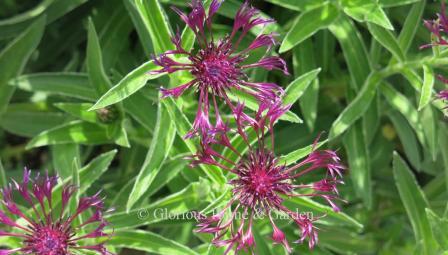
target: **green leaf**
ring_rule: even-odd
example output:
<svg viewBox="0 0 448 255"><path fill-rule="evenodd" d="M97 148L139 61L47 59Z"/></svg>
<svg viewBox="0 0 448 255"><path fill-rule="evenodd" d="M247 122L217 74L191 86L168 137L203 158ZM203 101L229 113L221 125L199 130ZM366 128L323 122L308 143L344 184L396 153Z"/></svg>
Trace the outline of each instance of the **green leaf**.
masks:
<svg viewBox="0 0 448 255"><path fill-rule="evenodd" d="M21 34L5 47L0 53L0 115L4 112L16 87L8 86L8 81L21 73L25 66L30 56L34 51L38 45L44 32L46 17L42 17L38 19Z"/></svg>
<svg viewBox="0 0 448 255"><path fill-rule="evenodd" d="M91 19L89 19L88 28L87 58L87 70L89 77L90 84L93 86L96 91L98 96L100 96L107 92L110 88L111 84L104 70L103 63L102 54L100 46L98 37L96 32L95 27Z"/></svg>
<svg viewBox="0 0 448 255"><path fill-rule="evenodd" d="M431 155L434 162L436 161L438 152L438 120L437 116L434 111L433 108L429 107L425 107L420 113L419 111L419 118L424 125L420 125L422 126L425 137L426 145Z"/></svg>
<svg viewBox="0 0 448 255"><path fill-rule="evenodd" d="M421 92L418 110L420 111L422 109L430 102L432 94L434 83L435 81L433 69L426 65L423 66L424 73L424 77L423 86Z"/></svg>
<svg viewBox="0 0 448 255"><path fill-rule="evenodd" d="M175 136L176 130L174 125L172 125L170 116L165 108L160 101L158 105L157 121L152 141L144 163L140 170L129 197L126 207L128 212L147 190L154 180L160 170L162 165L170 152Z"/></svg>
<svg viewBox="0 0 448 255"><path fill-rule="evenodd" d="M316 202L308 198L300 197L291 197L284 200L284 205L295 212L298 207L303 212L311 212L315 215L327 215L324 217L318 221L330 225L349 226L354 227L361 230L364 226L355 219L342 212L336 212L330 207Z"/></svg>
<svg viewBox="0 0 448 255"><path fill-rule="evenodd" d="M143 199L145 196L149 196L148 197L152 195L162 188L181 173L181 171L185 170L188 171L187 166L188 161L180 162L179 163L177 160L165 161L165 163L162 167L161 169L155 177L151 185L150 184L148 188L146 194L142 197Z"/></svg>
<svg viewBox="0 0 448 255"><path fill-rule="evenodd" d="M199 254L187 247L172 240L167 239L161 236L151 232L140 230L121 230L114 233L114 237L108 243L108 245L112 245L116 247L123 248L128 248L133 250L137 250L152 253L150 254L173 255L199 255Z"/></svg>
<svg viewBox="0 0 448 255"><path fill-rule="evenodd" d="M80 166L79 158L80 160L80 152L78 144L62 144L60 145L55 145L51 146L51 155L54 169L55 169L60 177L64 180L71 175L70 171L72 160L77 159Z"/></svg>
<svg viewBox="0 0 448 255"><path fill-rule="evenodd" d="M321 68L317 68L304 74L297 78L287 86L285 91L285 95L283 99L283 104L289 105L290 104L294 104L303 94L307 89L311 82L316 79L321 70Z"/></svg>
<svg viewBox="0 0 448 255"><path fill-rule="evenodd" d="M79 169L79 176L80 184L79 189L80 195L84 193L90 188L92 184L100 178L108 169L114 158L117 153L117 150L112 150L105 153L101 154L92 160L86 165ZM69 178L67 181L71 181Z"/></svg>
<svg viewBox="0 0 448 255"><path fill-rule="evenodd" d="M338 40L342 48L345 59L349 69L353 87L358 91L362 86L365 82L371 71L369 57L361 35L357 29L352 21L344 15L340 15L339 19L329 26L329 29Z"/></svg>
<svg viewBox="0 0 448 255"><path fill-rule="evenodd" d="M387 30L380 26L374 24L368 23L368 28L373 37L383 46L391 52L398 60L403 61L405 60L405 56L395 36L391 31Z"/></svg>
<svg viewBox="0 0 448 255"><path fill-rule="evenodd" d="M2 20L0 20L0 31L3 31L0 35L0 39L11 37L18 35L33 23L45 16L47 17L47 23L53 22L75 8L89 0L43 0L33 8L10 18Z"/></svg>
<svg viewBox="0 0 448 255"><path fill-rule="evenodd" d="M389 111L388 115L394 126L396 130L404 149L405 155L406 153L407 158L416 169L420 170L421 166L422 158L419 145L415 134L409 124L406 120L402 115L395 111Z"/></svg>
<svg viewBox="0 0 448 255"><path fill-rule="evenodd" d="M324 0L267 0L267 2L286 8L297 11L305 11L313 9L317 7L319 7L325 4L327 2Z"/></svg>
<svg viewBox="0 0 448 255"><path fill-rule="evenodd" d="M154 61L149 61L138 67L129 73L116 85L110 89L107 93L102 96L90 110L95 110L106 107L113 104L120 102L133 94L146 85L148 80L156 79L164 74L150 74L147 72L159 69L159 67L152 62Z"/></svg>
<svg viewBox="0 0 448 255"><path fill-rule="evenodd" d="M119 1L115 0L117 4L112 3L109 5L105 4L103 8L112 8L109 6L113 6L113 11L111 12L106 10L101 12L103 19L98 16L93 15L93 19L98 29L98 34L100 41L104 70L107 72L115 67L118 61L121 61L121 53L129 48L129 41L121 39L130 36L134 29L130 15L123 15L123 13L128 13L124 4L121 4L126 1Z"/></svg>
<svg viewBox="0 0 448 255"><path fill-rule="evenodd" d="M434 254L434 241L430 226L424 209L428 207L428 203L414 176L406 164L396 152L393 161L393 168L394 178L402 201L405 208L414 231L415 238L417 243L423 242L423 254L428 254L426 255Z"/></svg>
<svg viewBox="0 0 448 255"><path fill-rule="evenodd" d="M82 120L92 123L97 124L101 124L97 116L97 112L89 112L88 109L93 105L90 103L56 103L55 106L60 109Z"/></svg>
<svg viewBox="0 0 448 255"><path fill-rule="evenodd" d="M14 36L19 34L33 23L38 17L42 15L47 8L51 5L54 0L46 0L42 1L33 8L29 10L18 15L0 21L0 30L3 32L0 36L2 39Z"/></svg>
<svg viewBox="0 0 448 255"><path fill-rule="evenodd" d="M301 14L291 29L286 35L280 47L279 53L283 53L291 49L296 45L300 43L306 39L311 36L319 30L325 28L335 21L339 15L339 11L334 5L330 4L325 4L325 5Z"/></svg>
<svg viewBox="0 0 448 255"><path fill-rule="evenodd" d="M126 112L131 116L147 130L152 133L156 122L157 116L157 105L151 103L152 99L148 97L146 97L143 91L139 91L123 101L123 105ZM145 108L140 106L145 105Z"/></svg>
<svg viewBox="0 0 448 255"><path fill-rule="evenodd" d="M7 111L4 113L0 122L0 126L11 133L21 136L28 137L33 137L46 130L53 128L62 124L66 121L67 117L66 115L51 109L52 107L44 103L20 103L18 104L9 104Z"/></svg>
<svg viewBox="0 0 448 255"><path fill-rule="evenodd" d="M151 48L152 44L151 36L149 32L149 29L147 29L145 22L142 16L139 12L136 5L135 0L124 0L123 2L127 11L128 14L131 18L140 40L141 45L142 45L146 55L148 56L153 53Z"/></svg>
<svg viewBox="0 0 448 255"><path fill-rule="evenodd" d="M364 140L363 132L361 122L358 122L351 127L348 131L344 138L344 143L346 150L348 158L350 172L350 176L352 180L355 190L356 194L363 199L365 206L370 209L372 206L372 185L371 180L370 157L369 151Z"/></svg>
<svg viewBox="0 0 448 255"><path fill-rule="evenodd" d="M371 22L381 26L387 29L392 30L394 29L390 21L384 11L376 0L341 0L340 3L342 6L345 13L354 19L360 22Z"/></svg>
<svg viewBox="0 0 448 255"><path fill-rule="evenodd" d="M59 144L76 143L89 145L96 144L113 143L117 137L122 133L121 129L115 128L109 128L95 124L81 121L73 121L43 132L32 139L27 145L27 149L49 145Z"/></svg>
<svg viewBox="0 0 448 255"><path fill-rule="evenodd" d="M97 98L93 89L90 85L87 74L81 73L39 73L23 75L16 78L10 81L9 84L17 87L23 90L33 92L44 92L50 94L62 95L90 101L95 101Z"/></svg>
<svg viewBox="0 0 448 255"><path fill-rule="evenodd" d="M424 9L426 4L426 0L417 0L407 15L405 22L398 38L398 40L400 47L403 51L403 53L407 53L412 44L414 38L417 31L420 26ZM381 0L384 1L388 1L397 2L396 0Z"/></svg>
<svg viewBox="0 0 448 255"><path fill-rule="evenodd" d="M72 161L72 165L71 170L72 170L71 177L71 184L75 187L80 187L80 180L79 171L80 165L78 159L74 158ZM68 211L72 212L76 210L78 206L78 202L80 198L80 191L79 189L75 189L72 195L70 200L68 202ZM73 224L78 225L82 222L82 215L76 215L78 216L73 219Z"/></svg>
<svg viewBox="0 0 448 255"><path fill-rule="evenodd" d="M439 141L439 145L442 157L444 163L444 167L445 181L446 187L448 190L448 136L445 130L441 129L439 129L439 137L440 137Z"/></svg>
<svg viewBox="0 0 448 255"><path fill-rule="evenodd" d="M208 197L210 190L208 186L196 182L189 185L182 190L157 201L151 203L147 206L132 210L128 212L123 211L111 214L106 216L106 219L114 226L115 230L128 229L155 223L165 220L165 218L159 216L166 211L174 215L183 213L198 209L203 201Z"/></svg>
<svg viewBox="0 0 448 255"><path fill-rule="evenodd" d="M7 185L7 180L4 168L2 163L0 159L0 186L2 187L6 187Z"/></svg>
<svg viewBox="0 0 448 255"><path fill-rule="evenodd" d="M413 105L404 95L399 92L390 84L382 83L380 89L383 95L392 107L400 112L407 120L416 133L419 140L422 145L427 145L425 138L424 130L423 129L422 124L419 119L419 115L417 109Z"/></svg>
<svg viewBox="0 0 448 255"><path fill-rule="evenodd" d="M401 70L401 74L405 77L414 89L418 92L420 92L422 88L423 84L423 80L415 70L408 68L403 68L405 69Z"/></svg>
<svg viewBox="0 0 448 255"><path fill-rule="evenodd" d="M299 103L303 117L310 131L314 130L315 122L316 124L318 105L320 83L319 85L319 79L314 79L307 87L304 91L300 98ZM304 73L308 72L312 72L317 67L314 51L313 43L310 37L293 50L293 60L294 74L297 76Z"/></svg>
<svg viewBox="0 0 448 255"><path fill-rule="evenodd" d="M307 146L303 148L300 148L291 152L286 155L281 156L280 161L284 163L287 167L288 166L307 156L314 150L320 148L320 147L328 142L328 140L323 140L325 141L318 142L315 146L314 144Z"/></svg>
<svg viewBox="0 0 448 255"><path fill-rule="evenodd" d="M149 33L153 43L155 51L155 53L161 53L171 49L173 47L170 36L170 27L164 12L158 0L134 0L135 5L141 16L146 28Z"/></svg>
<svg viewBox="0 0 448 255"><path fill-rule="evenodd" d="M429 221L432 231L434 237L440 246L443 250L448 250L448 219L437 216L431 209L427 208L425 208L427 217Z"/></svg>
<svg viewBox="0 0 448 255"><path fill-rule="evenodd" d="M321 255L330 255L335 253L346 254L361 254L367 251L372 251L377 249L377 244L374 237L368 234L361 235L355 231L349 231L345 229L341 228L332 228L328 231L321 231L319 234L319 246L329 249L328 254L324 253Z"/></svg>
<svg viewBox="0 0 448 255"><path fill-rule="evenodd" d="M356 97L342 112L334 122L330 131L329 139L333 139L341 134L345 131L357 120L362 117L367 110L370 104L374 98L376 94L377 87L381 80L381 77L376 73L372 73L366 81L366 83L362 89Z"/></svg>
<svg viewBox="0 0 448 255"><path fill-rule="evenodd" d="M406 5L419 2L424 2L421 0L379 0L379 4L383 7L395 7L399 6Z"/></svg>

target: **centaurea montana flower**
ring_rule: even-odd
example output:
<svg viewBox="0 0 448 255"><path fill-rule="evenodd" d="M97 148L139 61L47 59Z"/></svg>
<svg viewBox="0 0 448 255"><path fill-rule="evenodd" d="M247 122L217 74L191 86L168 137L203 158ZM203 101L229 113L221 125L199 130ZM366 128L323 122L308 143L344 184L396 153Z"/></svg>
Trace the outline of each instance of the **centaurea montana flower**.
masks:
<svg viewBox="0 0 448 255"><path fill-rule="evenodd" d="M243 106L239 105L234 113L239 127L247 126L251 128L238 128L237 133L248 146L248 151L244 156L232 145L227 133L221 133L213 138L215 140L202 141L202 149L194 157L193 166L200 164L213 165L231 173L235 177L228 183L233 187L232 191L233 195L231 199L220 212L209 217L201 214L197 232L214 234L213 244L220 247L227 246L226 254L233 248L237 251L251 249L256 245L252 232L253 222L256 215L268 215L273 230L272 239L274 243L282 244L289 253L291 249L285 235L276 225L272 213L277 212L286 214L298 227L301 231L301 235L296 242L301 243L307 239L310 248L314 247L318 240L317 228L312 223L321 217L311 217L303 213L295 212L283 205L283 200L292 197L319 197L327 201L335 211L340 211L334 200L341 200L338 195L337 185L343 183L341 179L345 167L340 163L340 159L334 150L318 150L314 147L311 153L301 162L290 167L285 166L273 152L274 144L273 124L289 107L282 106L280 101L270 105L262 105L253 119L241 111ZM314 183L300 183L300 177L320 169L326 169L326 174L324 178ZM213 144L219 144L235 154L237 159L233 160L229 157L225 157L213 148ZM255 145L250 143L248 130L254 130L257 138ZM272 149L266 145L266 136L270 132ZM229 219L224 216L227 211L231 211ZM239 221L235 215L246 215Z"/></svg>
<svg viewBox="0 0 448 255"><path fill-rule="evenodd" d="M169 73L180 71L188 71L193 75L194 79L187 83L172 89L162 89L162 97L172 96L176 98L182 95L186 90L193 88L197 91L199 98L197 114L192 129L185 137L190 138L199 134L203 139L210 134L209 130L216 130L223 131L223 122L218 109L218 99L222 99L230 109L234 110L236 106L231 101L228 94L235 90L251 95L260 102L265 103L273 102L284 93L283 89L275 83L259 83L250 81L244 71L259 67L268 70L278 69L289 75L285 61L279 57L273 56L266 56L255 63L244 63L251 51L263 47L269 49L276 44L275 34L261 34L254 39L248 47L238 52L238 47L243 39L253 27L275 22L271 19L266 19L259 17L259 12L246 1L240 8L236 14L233 28L230 34L218 40L214 38L212 30L212 19L222 3L218 0L213 0L208 11L206 11L200 0L192 0L190 6L192 10L188 15L173 6L173 9L195 34L199 50L188 51L182 47L181 35L178 31L172 39L175 49L168 51L154 58L154 63L163 69L150 72L154 74ZM172 54L189 60L189 63L182 63L172 58ZM211 108L213 108L216 117L214 126L210 120Z"/></svg>
<svg viewBox="0 0 448 255"><path fill-rule="evenodd" d="M31 171L25 169L22 183L15 182L2 189L4 210L0 210L0 226L10 227L12 230L0 230L0 237L15 237L23 240L20 248L0 249L0 255L21 254L46 255L67 255L78 254L84 250L96 252L102 255L112 255L104 246L104 240L96 243L92 242L97 238L107 239L111 236L103 230L109 225L103 217L104 209L104 202L98 193L89 197L82 197L77 201L77 205L73 212L68 212L77 187L70 185L62 186L60 193L61 200L58 204L55 199L55 188L58 183L58 177L48 175L31 178ZM16 192L28 204L27 208L16 203L13 196ZM81 215L86 219L81 223L76 223ZM88 211L92 211L90 217Z"/></svg>
<svg viewBox="0 0 448 255"><path fill-rule="evenodd" d="M438 19L432 20L425 20L424 23L429 30L432 34L434 40L431 44L426 44L420 47L421 49L436 46L448 46L448 42L446 39L448 32L448 18L446 15L446 5L444 1L442 1L441 8L441 12L437 14ZM443 90L438 93L438 98L442 100L448 101L448 90ZM444 83L448 85L448 79L443 77L442 75L438 75L437 78Z"/></svg>

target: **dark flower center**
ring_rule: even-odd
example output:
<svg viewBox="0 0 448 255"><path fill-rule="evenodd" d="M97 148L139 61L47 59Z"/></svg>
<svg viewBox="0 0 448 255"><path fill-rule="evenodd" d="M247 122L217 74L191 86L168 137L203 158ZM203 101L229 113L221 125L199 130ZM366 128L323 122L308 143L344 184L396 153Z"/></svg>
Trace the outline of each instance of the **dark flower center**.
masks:
<svg viewBox="0 0 448 255"><path fill-rule="evenodd" d="M258 194L258 197L264 197L268 194L271 189L272 191L272 185L275 180L273 180L270 176L266 174L266 170L262 169L264 170L259 171L255 171L251 173L247 184L248 184L249 188L256 194Z"/></svg>
<svg viewBox="0 0 448 255"><path fill-rule="evenodd" d="M263 152L257 151L249 154L249 158L243 158L236 167L236 169L239 177L230 182L234 185L234 194L239 197L240 202L244 205L256 209L266 209L266 206L271 207L275 207L280 204L282 200L279 194L285 194L293 189L292 188L291 184L286 181L289 176L283 172L284 168L282 165L278 166L277 161L273 153L265 151Z"/></svg>
<svg viewBox="0 0 448 255"><path fill-rule="evenodd" d="M45 226L37 229L34 232L34 236L27 241L33 252L37 255L64 255L68 254L68 245L69 235L61 229L50 227Z"/></svg>
<svg viewBox="0 0 448 255"><path fill-rule="evenodd" d="M210 45L207 49L199 51L197 55L191 59L194 67L191 73L195 76L202 86L206 86L216 92L223 92L223 90L228 89L234 85L236 81L240 80L242 75L241 69L238 65L242 59L232 58L227 50L218 48L218 46Z"/></svg>

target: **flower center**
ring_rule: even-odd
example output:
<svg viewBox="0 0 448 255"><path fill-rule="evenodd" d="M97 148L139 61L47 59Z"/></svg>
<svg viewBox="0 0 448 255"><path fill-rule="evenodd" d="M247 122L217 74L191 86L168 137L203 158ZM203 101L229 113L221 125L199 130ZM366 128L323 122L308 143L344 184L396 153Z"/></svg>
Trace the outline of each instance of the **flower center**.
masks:
<svg viewBox="0 0 448 255"><path fill-rule="evenodd" d="M242 74L238 65L241 60L239 59L234 59L228 54L227 50L218 49L217 46L211 45L205 50L200 50L197 55L193 60L193 69L192 74L200 81L201 85L206 86L217 92L227 89L234 86L235 82L241 79Z"/></svg>
<svg viewBox="0 0 448 255"><path fill-rule="evenodd" d="M275 156L269 152L256 151L250 153L248 158L243 158L239 163L235 169L238 175L238 177L230 182L234 185L233 191L235 196L238 196L241 203L246 206L253 208L257 208L264 209L268 206L275 206L280 204L282 200L279 194L283 193L285 194L292 189L291 184L286 181L288 176L288 174L283 173L284 166L278 166Z"/></svg>
<svg viewBox="0 0 448 255"><path fill-rule="evenodd" d="M258 194L258 197L265 197L268 192L272 189L272 185L273 181L266 173L266 171L262 170L260 171L254 171L254 172L250 174L250 178L248 184L251 190L256 194Z"/></svg>
<svg viewBox="0 0 448 255"><path fill-rule="evenodd" d="M222 86L226 86L228 82L233 78L235 72L234 68L224 56L213 56L213 55L203 59L203 60L199 67L198 77L202 82L211 87L217 89L222 88Z"/></svg>
<svg viewBox="0 0 448 255"><path fill-rule="evenodd" d="M34 236L27 241L33 252L37 255L68 255L68 245L69 235L61 229L50 227L45 226L37 229L34 232Z"/></svg>

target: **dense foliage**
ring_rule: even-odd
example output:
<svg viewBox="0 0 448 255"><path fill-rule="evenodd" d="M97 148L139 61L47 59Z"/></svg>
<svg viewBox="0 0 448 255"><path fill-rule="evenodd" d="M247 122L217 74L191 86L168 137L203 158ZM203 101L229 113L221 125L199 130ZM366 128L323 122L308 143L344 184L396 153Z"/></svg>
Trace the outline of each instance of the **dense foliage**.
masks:
<svg viewBox="0 0 448 255"><path fill-rule="evenodd" d="M244 0L226 0L217 8L218 1L202 1L212 19L182 16L191 11L189 4L200 2L181 0L40 0L2 0L0 4L0 185L2 189L0 209L0 254L53 254L40 241L49 238L67 238L71 243L58 242L59 252L78 254L191 254L224 254L229 244L240 247L238 254L352 254L444 254L448 252L448 184L447 79L448 55L446 37L448 25L444 6L437 2L422 0L254 0L249 2L262 12L254 25L246 25L241 10ZM257 208L269 202L262 210L307 213L310 224L289 217L273 220L269 217L248 222L233 216L231 208ZM215 236L228 226L212 224L218 219L232 219L252 231L236 231L243 236ZM258 169L269 165L271 175L248 180L254 165ZM302 173L286 175L306 164L312 165ZM232 42L240 49L238 57L232 58ZM201 27L212 24L213 32L200 33ZM21 230L32 232L31 236L17 235ZM216 218L203 218L213 212L219 212ZM270 184L269 189L252 180ZM334 194L316 195L312 190ZM203 84L216 84L220 86L204 88ZM236 163L239 154L249 154ZM327 167L327 172L313 170ZM27 221L34 230L26 229ZM185 64L186 56L193 64Z"/></svg>

